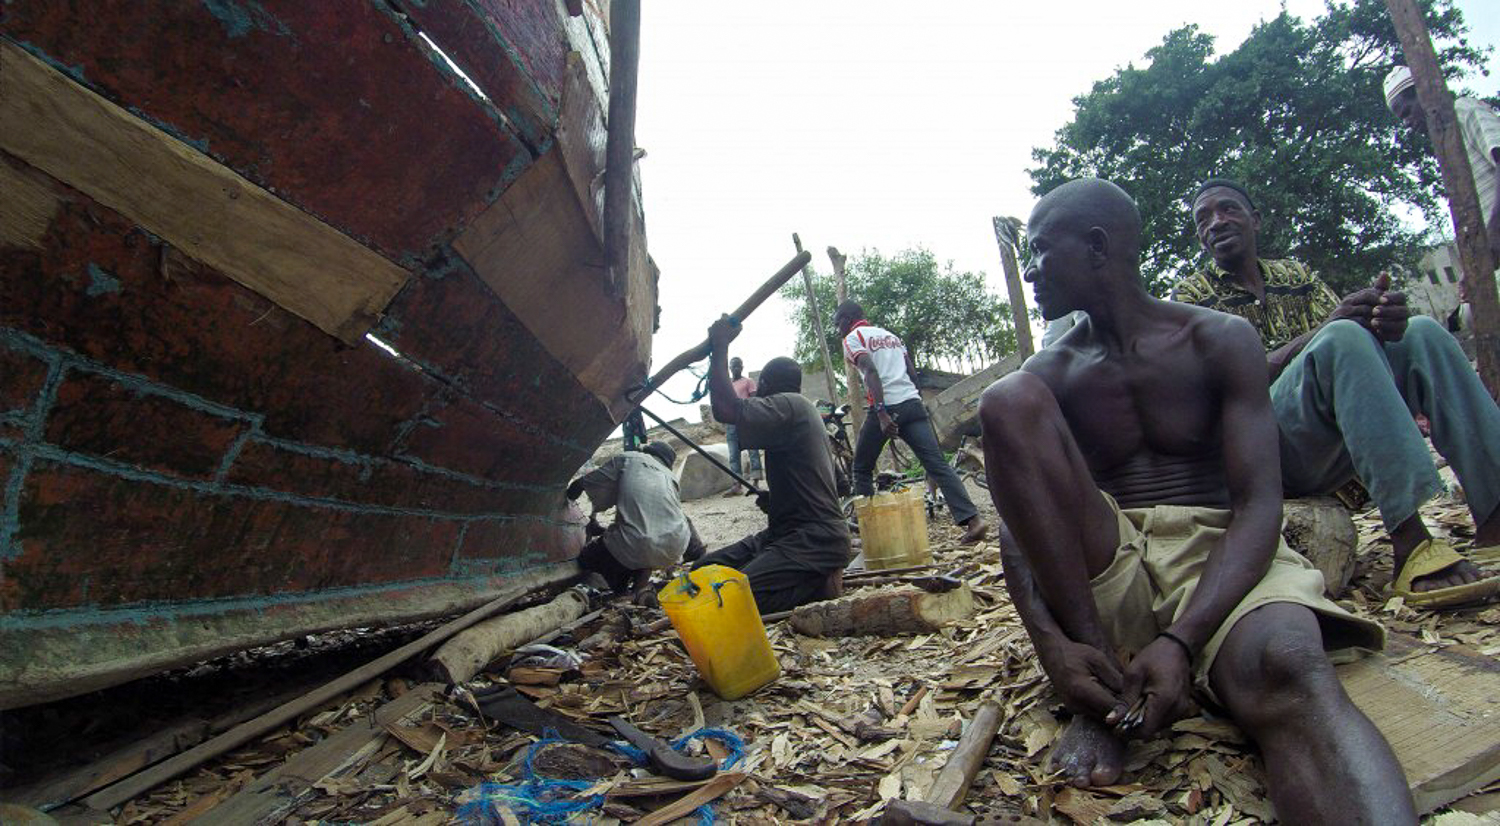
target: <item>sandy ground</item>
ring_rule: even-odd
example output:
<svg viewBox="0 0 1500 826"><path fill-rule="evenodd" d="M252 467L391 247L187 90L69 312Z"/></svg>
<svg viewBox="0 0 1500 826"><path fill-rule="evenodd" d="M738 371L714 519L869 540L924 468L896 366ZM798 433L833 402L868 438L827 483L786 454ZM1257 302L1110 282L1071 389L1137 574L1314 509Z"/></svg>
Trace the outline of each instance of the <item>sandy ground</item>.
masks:
<svg viewBox="0 0 1500 826"><path fill-rule="evenodd" d="M702 499L683 503L683 511L693 522L705 544L712 551L766 528L766 517L756 506L753 497L742 495L730 497L716 495ZM972 499L982 514L994 525L996 513L986 490L967 481L966 486ZM962 532L953 525L946 511L940 511L934 519L935 527L952 531L955 539Z"/></svg>

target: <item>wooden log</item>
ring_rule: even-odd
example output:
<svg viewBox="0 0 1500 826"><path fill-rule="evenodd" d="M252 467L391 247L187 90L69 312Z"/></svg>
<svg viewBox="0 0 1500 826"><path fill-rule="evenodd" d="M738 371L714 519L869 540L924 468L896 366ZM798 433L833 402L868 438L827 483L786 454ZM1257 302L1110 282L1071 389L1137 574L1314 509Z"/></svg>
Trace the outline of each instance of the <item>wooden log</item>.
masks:
<svg viewBox="0 0 1500 826"><path fill-rule="evenodd" d="M1312 497L1303 499L1289 500L1284 503L1284 523L1282 532L1291 548L1309 560L1324 576L1326 593L1335 599L1344 593L1354 572L1358 542L1358 532L1348 511L1335 497Z"/></svg>
<svg viewBox="0 0 1500 826"><path fill-rule="evenodd" d="M974 778L986 758L1003 718L1002 709L998 703L991 701L983 704L975 714L927 795L925 801L947 810L954 810L963 803Z"/></svg>
<svg viewBox="0 0 1500 826"><path fill-rule="evenodd" d="M570 590L559 595L548 603L482 622L456 635L435 652L429 663L438 677L450 685L467 681L501 655L585 614L588 609L587 597L577 591Z"/></svg>
<svg viewBox="0 0 1500 826"><path fill-rule="evenodd" d="M1423 16L1421 5L1413 0L1386 0L1386 5L1414 79L1418 102L1424 111L1427 128L1433 144L1448 197L1467 292L1473 312L1475 348L1479 374L1491 395L1500 398L1500 291L1493 276L1497 263L1492 257L1472 171L1454 109L1452 96L1445 84Z"/></svg>
<svg viewBox="0 0 1500 826"><path fill-rule="evenodd" d="M971 590L967 583L948 593L932 593L913 587L898 587L866 591L839 599L807 604L793 610L789 621L797 632L809 636L896 636L932 632L952 621L970 616L975 609Z"/></svg>
<svg viewBox="0 0 1500 826"><path fill-rule="evenodd" d="M118 805L205 762L268 732L300 714L322 705L338 695L350 690L391 669L422 651L445 640L494 613L505 610L534 589L525 584L403 646L324 684L319 688L240 725L191 749L91 795L83 801L91 808L103 811Z"/></svg>
<svg viewBox="0 0 1500 826"><path fill-rule="evenodd" d="M850 411L850 424L852 428L851 440L856 439L862 429L866 413L863 383L855 366L846 361L844 366ZM848 299L845 272L845 266L847 259L836 247L830 246L826 249L836 277L836 298L839 305Z"/></svg>
<svg viewBox="0 0 1500 826"><path fill-rule="evenodd" d="M1035 354L1021 277L1015 255L1017 240L1016 229L1007 219L997 216L992 218L992 222L1001 257L1016 334L1017 351L1023 360Z"/></svg>

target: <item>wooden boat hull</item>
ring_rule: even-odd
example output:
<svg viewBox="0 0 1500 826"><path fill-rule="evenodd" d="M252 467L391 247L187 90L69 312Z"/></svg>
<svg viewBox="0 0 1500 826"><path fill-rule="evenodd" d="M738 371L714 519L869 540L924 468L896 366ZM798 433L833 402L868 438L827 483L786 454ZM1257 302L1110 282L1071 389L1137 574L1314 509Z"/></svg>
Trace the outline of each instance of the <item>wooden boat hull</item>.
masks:
<svg viewBox="0 0 1500 826"><path fill-rule="evenodd" d="M554 0L429 0L421 4L229 0L112 3L15 0L0 10L0 385L0 709L66 696L227 651L329 628L430 617L476 605L514 582L565 577L583 540L582 517L562 496L563 487L623 414L622 393L646 375L656 283L636 211L629 276L620 295L603 278L598 184L604 153L606 26L591 3L576 17ZM439 45L483 93L468 85L418 32Z"/></svg>

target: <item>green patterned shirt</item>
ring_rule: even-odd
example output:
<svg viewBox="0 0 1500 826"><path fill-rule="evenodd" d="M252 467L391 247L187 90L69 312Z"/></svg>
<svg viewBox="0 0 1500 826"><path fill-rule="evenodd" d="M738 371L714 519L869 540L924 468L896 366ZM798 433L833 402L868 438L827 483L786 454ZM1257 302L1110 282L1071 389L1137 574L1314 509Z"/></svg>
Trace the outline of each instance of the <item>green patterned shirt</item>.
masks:
<svg viewBox="0 0 1500 826"><path fill-rule="evenodd" d="M1275 350L1321 325L1339 304L1340 298L1304 265L1293 259L1257 259L1265 284L1266 297L1263 304L1248 290L1242 287L1214 262L1205 270L1184 276L1172 292L1172 299L1243 317L1257 329L1268 352Z"/></svg>

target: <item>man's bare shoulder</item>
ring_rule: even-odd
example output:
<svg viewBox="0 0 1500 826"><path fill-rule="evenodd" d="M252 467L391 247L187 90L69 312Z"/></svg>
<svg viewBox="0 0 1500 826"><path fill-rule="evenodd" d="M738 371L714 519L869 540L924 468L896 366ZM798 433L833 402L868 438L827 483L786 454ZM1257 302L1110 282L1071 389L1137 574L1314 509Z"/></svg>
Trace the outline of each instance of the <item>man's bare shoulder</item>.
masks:
<svg viewBox="0 0 1500 826"><path fill-rule="evenodd" d="M1036 375L1051 385L1065 373L1068 366L1077 356L1077 344L1067 344L1067 338L1075 332L1071 329L1067 335L1051 346L1034 354L1023 363L1019 370Z"/></svg>
<svg viewBox="0 0 1500 826"><path fill-rule="evenodd" d="M1172 312L1180 316L1196 353L1202 358L1215 362L1244 360L1248 358L1258 362L1264 360L1264 351L1259 334L1250 322L1238 316L1188 304L1169 302Z"/></svg>

